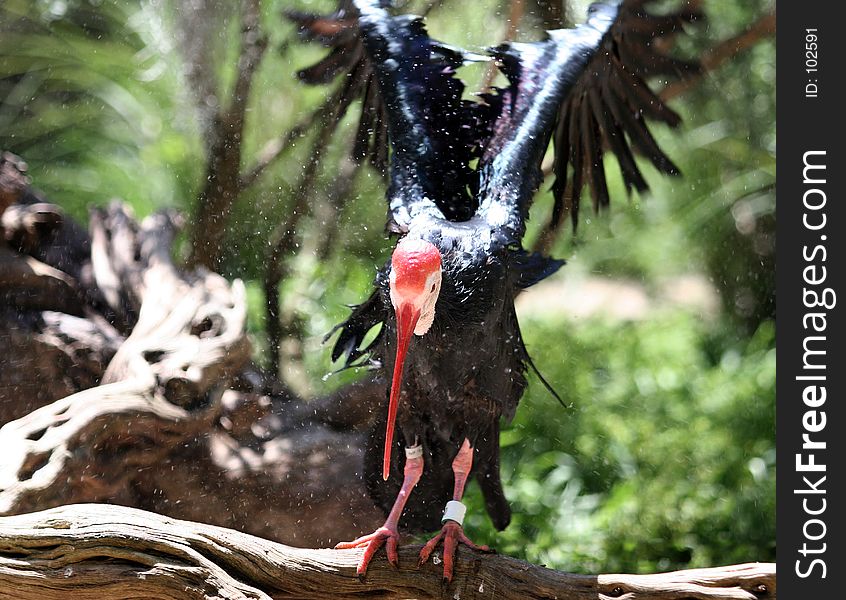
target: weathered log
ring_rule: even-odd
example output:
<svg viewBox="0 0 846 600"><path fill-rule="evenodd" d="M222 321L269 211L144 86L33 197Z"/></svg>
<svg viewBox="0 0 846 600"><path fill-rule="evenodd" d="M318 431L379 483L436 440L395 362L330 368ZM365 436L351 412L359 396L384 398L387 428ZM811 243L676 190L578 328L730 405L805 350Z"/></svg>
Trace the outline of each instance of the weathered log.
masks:
<svg viewBox="0 0 846 600"><path fill-rule="evenodd" d="M6 208L0 216L0 224L6 240L10 245L20 251L28 253L35 251L43 239L54 234L62 227L64 220L63 212L58 206L48 203L37 202L33 204L14 204Z"/></svg>
<svg viewBox="0 0 846 600"><path fill-rule="evenodd" d="M78 278L85 273L84 261L74 260L85 253L85 236L67 220L62 218L60 208L48 203L36 202L30 204L12 204L0 216L0 348L4 349L0 357L0 425L57 399L97 384L122 339L103 316L93 310L89 301L97 296L97 292ZM22 200L39 200L29 189L21 189L13 196ZM63 254L62 250L70 242L76 250ZM6 176L14 172L5 161ZM72 264L71 274L61 269ZM3 193L12 198L9 187Z"/></svg>
<svg viewBox="0 0 846 600"><path fill-rule="evenodd" d="M0 425L21 417L36 409L81 390L91 388L99 383L106 368L124 339L102 316L91 314L86 318L49 310L22 310L16 308L0 311L0 348L4 349L0 361Z"/></svg>
<svg viewBox="0 0 846 600"><path fill-rule="evenodd" d="M251 366L245 328L246 306L243 286L202 269L180 271L171 260L171 243L180 218L173 213L158 213L138 223L128 208L118 202L92 210L90 235L29 186L22 160L4 154L0 182L4 196L0 260L9 265L0 272L0 291L10 309L0 313L0 341L7 350L0 358L0 432L0 488L0 514L16 514L77 502L106 501L155 510L172 516L223 525L300 545L326 545L376 527L382 515L367 495L360 473L364 439L357 427L370 416L369 408L382 393L377 387L358 384L311 405ZM337 411L340 399L361 411Z"/></svg>
<svg viewBox="0 0 846 600"><path fill-rule="evenodd" d="M107 501L146 508L169 515L225 525L287 542L305 545L327 545L377 526L381 516L368 497L360 474L364 441L360 433L333 431L319 424L288 422L283 411L267 409L263 416L256 397L227 412L218 393L208 405L187 409L173 404L162 396L152 374L147 380L139 377L89 389L34 411L0 429L0 446L5 449L0 459L0 514L12 514L75 502Z"/></svg>
<svg viewBox="0 0 846 600"><path fill-rule="evenodd" d="M0 424L19 417L34 409L73 393L96 385L123 338L109 323L113 315L100 310L105 304L91 274L90 240L86 231L29 185L25 162L14 154L0 152L0 349Z"/></svg>
<svg viewBox="0 0 846 600"><path fill-rule="evenodd" d="M0 518L0 597L27 600L76 599L109 600L136 598L181 599L265 599L278 598L331 599L349 597L398 598L527 599L593 600L614 598L763 600L776 598L775 564L750 564L649 575L575 575L535 566L513 558L459 549L453 583L444 583L438 559L417 568L418 546L404 546L399 551L400 569L390 567L382 554L376 557L362 581L354 573L362 550L313 550L294 548L223 528L177 520L130 508L90 504L66 506L31 514Z"/></svg>
<svg viewBox="0 0 846 600"><path fill-rule="evenodd" d="M40 317L32 313L22 314L15 310L7 309L0 311L0 347L8 358L0 360L0 425L21 417L38 408L78 390L77 372L71 368L63 350L65 343L57 340L45 340L41 335ZM91 387L97 383L88 379L86 387Z"/></svg>
<svg viewBox="0 0 846 600"><path fill-rule="evenodd" d="M108 220L121 223L126 230L119 236L120 244L100 245L99 240L106 235L100 229L106 218L96 220L92 230L94 242L92 254L100 257L95 263L95 279L120 282L119 288L110 288L107 299L114 309L126 308L139 314L130 335L118 350L102 379L106 383L153 374L170 402L181 405L201 400L214 386L226 385L244 366L250 357L250 346L246 336L246 302L244 285L239 279L230 284L220 276L202 269L181 274L173 264L169 254L176 227L173 215L162 213L146 218L135 232L134 223L119 204L108 210Z"/></svg>
<svg viewBox="0 0 846 600"><path fill-rule="evenodd" d="M0 457L0 514L15 514L75 502L107 501L157 510L164 514L230 526L286 542L318 545L357 535L377 525L380 515L367 496L361 476L363 434L340 422L332 410L336 397L360 397L363 408L372 404L373 387L356 385L346 395L332 396L333 402L308 405L279 386L271 386L249 364L250 348L246 336L246 302L241 282L230 282L204 269L181 271L171 262L170 249L177 222L174 214L161 212L138 223L120 202L92 211L91 245L92 280L103 303L84 305L86 298L76 297L88 317L74 321L65 313L32 312L43 353L52 357L66 355L89 381L64 382L68 394L83 388L0 428L0 446L10 450ZM128 335L126 339L96 311L103 309ZM275 387L279 396L269 397L262 390ZM16 261L33 259L9 250ZM366 408L353 421L357 425L369 412Z"/></svg>
<svg viewBox="0 0 846 600"><path fill-rule="evenodd" d="M63 272L84 285L88 284L86 275L89 265L89 240L84 228L65 215L60 207L48 202L41 193L29 186L29 179L26 174L27 165L21 158L8 152L0 152L0 244L5 241L15 250L29 255L43 263Z"/></svg>
<svg viewBox="0 0 846 600"><path fill-rule="evenodd" d="M207 429L214 415L214 407L190 412L170 403L157 392L154 377L139 377L89 389L48 405L4 426L0 432L4 450L0 465L0 513L14 513L27 506L53 506L77 499L85 501L98 500L124 501L129 490L127 481L137 469L142 469L160 460L169 452L171 439L184 439Z"/></svg>

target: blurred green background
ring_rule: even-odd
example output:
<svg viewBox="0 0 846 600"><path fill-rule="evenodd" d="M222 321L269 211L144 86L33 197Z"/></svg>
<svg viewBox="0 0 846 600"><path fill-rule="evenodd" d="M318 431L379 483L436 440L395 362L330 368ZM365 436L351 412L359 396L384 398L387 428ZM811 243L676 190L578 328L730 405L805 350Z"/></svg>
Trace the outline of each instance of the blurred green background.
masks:
<svg viewBox="0 0 846 600"><path fill-rule="evenodd" d="M470 486L469 536L513 556L575 572L646 571L775 559L775 310L774 287L775 151L775 47L770 37L733 57L671 103L685 118L679 131L655 128L657 138L685 175L668 181L643 164L653 192L627 200L611 159L612 211L598 216L585 209L576 237L567 229L551 250L569 263L559 274L521 297L518 308L526 341L538 367L569 405L563 409L534 378L513 423L502 433L504 479L515 517L503 534L491 530L475 486ZM217 102L225 102L235 76L239 23L237 2L146 0L6 0L0 4L0 147L25 157L34 184L84 223L89 206L122 197L142 216L160 208L176 206L192 214L205 172L207 124ZM387 258L382 179L369 168L358 174L353 193L335 215L325 201L352 135L350 114L322 161L311 213L299 222L300 242L282 287L284 331L281 375L292 388L305 395L318 395L363 374L349 371L335 376L321 337L367 294L375 268ZM263 1L261 26L270 43L248 105L242 164L246 170L267 142L280 135L327 97L331 89L300 86L295 73L325 53L319 46L297 44L294 27L281 18L282 9L330 12L332 0ZM236 201L222 264L224 274L248 282L251 331L259 361L266 359L261 279L270 233L287 213L311 146L311 133L305 133ZM505 0L445 1L432 8L427 22L432 36L473 49L502 41L511 4ZM700 52L734 36L774 8L772 1L703 2L708 19L680 43L680 52ZM541 34L544 1L526 1L518 39L537 39ZM539 194L527 238L530 246L551 205L548 180ZM587 3L567 2L566 16L580 22ZM485 73L477 67L463 74L473 91ZM422 12L430 2L403 2L401 10ZM212 84L204 97L197 93L198 73Z"/></svg>

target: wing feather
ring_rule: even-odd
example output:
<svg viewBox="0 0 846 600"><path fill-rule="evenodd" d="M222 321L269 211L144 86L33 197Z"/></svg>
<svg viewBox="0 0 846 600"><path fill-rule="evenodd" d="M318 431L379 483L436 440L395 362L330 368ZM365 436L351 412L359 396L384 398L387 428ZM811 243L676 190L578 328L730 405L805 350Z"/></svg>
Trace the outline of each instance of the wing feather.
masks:
<svg viewBox="0 0 846 600"><path fill-rule="evenodd" d="M682 32L686 24L702 19L701 14L688 0L676 11L662 15L653 15L645 10L650 1L631 0L619 3L619 12L597 51L585 69L570 95L562 102L558 115L557 130L573 130L570 114L578 114L588 104L595 127L586 125L579 138L570 137L570 144L565 148L569 156L562 154L556 148L553 193L555 202L551 227L559 225L558 215L569 211L574 228L578 222L578 207L585 178L578 175L578 163L588 161L590 169L587 179L596 209L605 208L610 202L605 178L598 168L602 158L597 153L597 144L612 152L620 165L626 190L646 191L649 187L634 159L632 150L645 157L661 172L668 175L679 175L679 169L659 146L649 128L648 120L675 127L681 122L680 116L653 92L646 80L652 77L687 77L699 72L699 63L679 59L668 54L669 39ZM565 194L568 164L572 165L571 198L567 198Z"/></svg>
<svg viewBox="0 0 846 600"><path fill-rule="evenodd" d="M381 300L377 288L366 301L359 305L355 306L347 320L334 327L324 338L324 342L328 341L338 330L340 333L333 347L331 358L333 362L343 357L344 361L343 368L347 368L366 365L370 360L380 358L371 356L375 348L377 348L382 334L381 330L367 346L362 346L364 339L369 331L383 322L387 316L385 307Z"/></svg>
<svg viewBox="0 0 846 600"><path fill-rule="evenodd" d="M584 186L589 187L596 211L611 204L604 166L604 151L612 152L620 164L626 189L642 191L649 189L633 154L642 155L664 174L677 176L679 169L659 146L649 128L649 120L676 127L682 119L650 89L647 80L652 77L686 77L700 70L698 64L670 56L668 40L683 31L684 25L702 17L688 1L679 10L658 16L647 11L647 0L626 0L592 4L586 23L574 29L549 32L549 39L529 44L510 43L491 50L510 85L499 93L501 110L489 126L491 134L485 142L479 168L480 216L492 225L508 229L513 239L520 240L533 196L541 181L537 174L551 129L554 144L552 228L559 226L562 214L569 213L575 228Z"/></svg>
<svg viewBox="0 0 846 600"><path fill-rule="evenodd" d="M390 154L388 230L405 233L418 216L462 222L474 218L497 232L507 244L520 244L535 191L543 180L539 167L551 138L554 142L552 227L558 226L566 212L576 226L585 185L590 189L595 211L610 205L603 153L612 152L620 166L627 191L649 189L634 154L645 157L662 173L675 176L680 170L660 147L649 128L649 121L676 127L682 119L648 87L650 77L684 77L699 71L698 64L671 56L669 41L702 16L690 0L671 13L653 14L647 10L650 0L610 0L592 5L586 23L575 28L550 32L548 39L539 42L505 44L488 51L510 83L506 88L483 94L479 104L462 100L463 84L454 76L456 68L468 60L469 54L430 38L418 16L391 16L378 0L343 0L341 9L327 18L290 14L304 36L332 49L319 63L299 72L307 83L320 83L346 76L338 94L340 109L329 126L335 127L349 105L361 97L363 106L352 151L356 160L367 160L384 171ZM476 170L469 166L478 157Z"/></svg>
<svg viewBox="0 0 846 600"><path fill-rule="evenodd" d="M353 158L357 163L366 160L383 176L387 176L387 121L382 117L385 113L383 100L375 83L373 68L366 55L358 26L358 16L353 6L346 0L341 0L338 10L330 15L318 15L289 10L283 14L296 25L301 38L330 48L330 52L316 63L297 72L298 78L308 85L321 85L341 80L342 93L333 97L336 107L335 114L342 116L356 100L362 99L362 108L352 153ZM321 125L334 131L341 119L334 118Z"/></svg>

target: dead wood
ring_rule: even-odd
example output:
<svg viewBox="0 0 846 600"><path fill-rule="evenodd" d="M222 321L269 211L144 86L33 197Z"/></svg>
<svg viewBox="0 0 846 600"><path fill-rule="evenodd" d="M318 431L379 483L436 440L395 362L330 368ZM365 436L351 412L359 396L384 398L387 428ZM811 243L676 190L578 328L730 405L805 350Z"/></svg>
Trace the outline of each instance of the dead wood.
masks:
<svg viewBox="0 0 846 600"><path fill-rule="evenodd" d="M110 501L149 509L169 515L225 525L287 542L308 545L327 545L377 526L381 516L368 497L360 474L364 443L363 434L332 430L318 423L294 422L260 396L229 391L212 394L208 402L188 409L168 402L151 369L146 379L140 376L86 390L30 413L0 429L0 444L5 450L0 462L0 514L13 514L75 502Z"/></svg>
<svg viewBox="0 0 846 600"><path fill-rule="evenodd" d="M8 449L0 459L0 513L11 514L75 502L108 501L155 509L167 514L226 525L297 544L326 544L376 526L381 515L367 496L360 474L364 441L361 433L349 429L367 418L375 389L359 384L312 407L278 387L273 398L262 393L268 383L249 364L244 288L238 280L231 284L205 268L183 273L171 263L170 249L177 222L173 214L156 214L138 224L123 205L115 203L92 212L91 243L93 275L110 314L122 316L115 321L130 333L126 338L87 305L85 319L54 311L40 311L34 321L9 328L18 348L31 350L27 356L57 383L48 394L65 397L34 411L46 401L12 401L44 387L43 382L9 381L3 405L14 420L0 430L0 446ZM362 400L344 424L336 413L329 427L321 423L338 398ZM35 259L8 251L18 262ZM18 365L0 372L23 373ZM28 333L36 329L35 343Z"/></svg>
<svg viewBox="0 0 846 600"><path fill-rule="evenodd" d="M135 471L163 459L175 445L209 430L218 408L211 388L217 388L218 398L229 374L244 365L250 353L244 330L246 314L243 285L236 281L231 286L217 275L201 273L182 278L169 259L174 220L163 214L154 215L138 225L123 206L114 202L108 209L94 211L93 226L94 279L103 284L104 295L114 312L137 308L139 316L130 336L124 339L104 325L101 330L79 327L73 332L77 339L100 339L113 356L102 375L102 385L68 396L4 426L0 433L5 451L0 464L0 512L15 512L26 506L52 506L73 500L124 499L130 491L126 483ZM55 329L71 333L67 321ZM24 281L20 289L31 289Z"/></svg>
<svg viewBox="0 0 846 600"><path fill-rule="evenodd" d="M372 384L357 384L310 405L252 366L246 330L245 287L201 268L181 271L171 260L171 247L180 219L169 212L152 215L139 223L122 203L115 202L92 211L90 233L75 231L69 254L84 257L73 275L35 258L49 256L57 231L35 226L26 248L0 244L0 289L10 308L0 312L0 339L9 351L0 356L0 446L7 450L0 457L0 513L13 514L78 502L108 501L155 510L169 515L233 527L289 543L326 545L376 527L381 516L367 495L360 473L364 443L363 431L382 390ZM17 196L34 202L9 205L3 223L23 224L42 212L62 213L26 187ZM350 411L339 410L339 401L346 403ZM60 229L73 222L63 218Z"/></svg>
<svg viewBox="0 0 846 600"><path fill-rule="evenodd" d="M85 229L66 216L60 207L50 203L36 190L29 185L29 179L26 174L27 165L21 158L11 153L0 151L0 246L6 245L17 252L27 254L49 266L62 271L85 286L88 282L87 276L89 247L89 239Z"/></svg>
<svg viewBox="0 0 846 600"><path fill-rule="evenodd" d="M383 556L377 556L362 582L354 576L361 550L312 550L289 547L228 529L171 519L147 512L116 506L87 504L67 506L32 514L0 518L0 598L51 600L83 599L112 600L144 597L166 599L248 598L253 599L289 598L330 599L347 597L501 599L557 598L567 600L622 598L759 600L776 598L775 564L750 564L649 575L575 575L535 566L516 559L459 549L454 581L449 585L442 582L442 568L431 561L416 569L418 546L400 548L400 569L392 569Z"/></svg>
<svg viewBox="0 0 846 600"><path fill-rule="evenodd" d="M99 296L92 280L89 255L90 241L86 232L64 214L60 207L48 202L29 185L25 161L10 153L4 151L0 156L0 349L0 424L16 419L39 407L80 390L95 386L123 338L94 307Z"/></svg>
<svg viewBox="0 0 846 600"><path fill-rule="evenodd" d="M63 213L59 207L49 203L38 202L33 204L13 204L7 207L0 217L0 228L3 232L6 240L11 246L22 252L31 253L40 245L42 239L50 236L61 227L64 221Z"/></svg>
<svg viewBox="0 0 846 600"><path fill-rule="evenodd" d="M85 318L48 310L40 311L23 311L17 309L0 311L0 346L3 350L0 372L0 425L19 418L58 399L98 384L106 367L124 338L103 319L95 315Z"/></svg>
<svg viewBox="0 0 846 600"><path fill-rule="evenodd" d="M23 309L55 310L71 314L81 315L80 292L76 283L70 276L32 257L14 252L7 247L0 245L0 293L8 306L13 306Z"/></svg>

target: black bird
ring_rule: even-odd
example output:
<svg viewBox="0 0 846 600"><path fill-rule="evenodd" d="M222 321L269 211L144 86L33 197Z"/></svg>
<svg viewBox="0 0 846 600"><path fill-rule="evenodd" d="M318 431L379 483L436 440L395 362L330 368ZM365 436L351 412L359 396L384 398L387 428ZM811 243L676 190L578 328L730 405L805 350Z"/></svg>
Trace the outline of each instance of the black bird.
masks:
<svg viewBox="0 0 846 600"><path fill-rule="evenodd" d="M364 101L354 154L384 168L390 142L388 231L399 236L392 258L378 273L373 294L343 324L331 358L345 356L347 366L369 357L392 375L387 412L373 430L364 468L370 492L388 514L385 524L375 532L337 548L365 547L358 571L362 575L375 552L385 544L390 563L396 564L400 527L411 530L443 529L420 552L421 565L440 542L444 544L444 578L451 579L456 546L461 543L480 550L462 533L463 495L467 477L476 476L495 527L503 529L511 518L499 475L499 430L501 419L511 419L527 384L527 369L533 366L522 339L514 305L515 294L557 271L564 262L526 252L521 244L532 199L542 180L540 165L552 137L555 145L554 224L568 210L575 225L582 186L588 182L596 208L609 204L603 164L603 150L610 149L618 158L627 188L647 189L630 148L647 157L664 174L679 172L655 142L645 123L646 117L675 126L680 120L649 88L644 79L656 75L682 76L696 71L697 65L673 59L657 48L656 39L675 34L700 15L692 8L655 17L644 10L644 0L592 4L586 25L550 32L546 41L507 44L485 51L510 82L507 87L482 94L479 102L462 99L464 86L454 73L464 62L484 58L430 39L419 17L390 15L379 1L357 0L328 18L291 13L304 35L334 47L331 55L299 75L307 82L320 83L345 74L338 99L342 113L358 96ZM367 348L361 347L366 332L381 323L381 332ZM398 459L405 448L402 472Z"/></svg>

